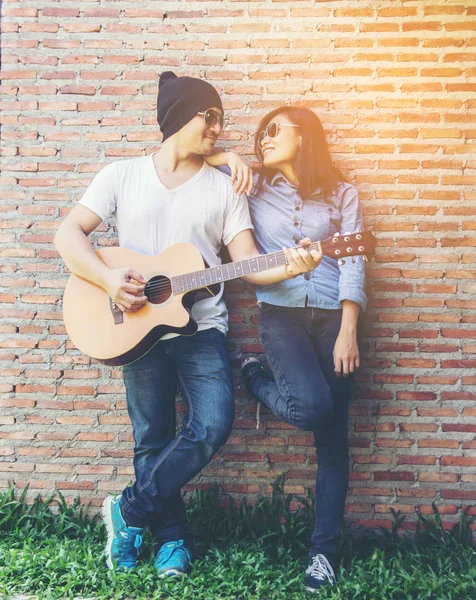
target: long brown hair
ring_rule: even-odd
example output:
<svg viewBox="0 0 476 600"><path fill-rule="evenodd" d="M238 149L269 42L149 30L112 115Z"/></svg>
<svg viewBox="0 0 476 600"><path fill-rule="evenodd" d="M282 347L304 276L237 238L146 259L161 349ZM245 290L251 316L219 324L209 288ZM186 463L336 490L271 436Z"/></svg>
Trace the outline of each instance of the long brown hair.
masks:
<svg viewBox="0 0 476 600"><path fill-rule="evenodd" d="M324 130L320 120L314 112L306 108L291 106L282 106L268 113L261 121L255 134L254 141L254 152L262 164L263 156L259 139L260 134L273 119L276 115L285 113L291 122L299 126L299 130L302 137L302 144L297 155L293 166L299 182L298 191L303 199L320 188L326 200L330 197L344 178L340 170L333 165ZM258 197L261 193L264 180L269 182L275 173L275 169L263 166L258 168L259 178L253 196Z"/></svg>

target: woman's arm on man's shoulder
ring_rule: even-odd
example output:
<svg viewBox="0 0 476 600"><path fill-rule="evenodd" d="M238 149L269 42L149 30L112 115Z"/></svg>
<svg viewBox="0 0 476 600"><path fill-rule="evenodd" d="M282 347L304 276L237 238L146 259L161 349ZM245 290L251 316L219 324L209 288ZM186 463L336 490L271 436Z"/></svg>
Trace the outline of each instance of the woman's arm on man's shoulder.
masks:
<svg viewBox="0 0 476 600"><path fill-rule="evenodd" d="M232 152L219 151L209 156L204 156L204 160L210 165L217 168L231 177L232 183L235 192L239 194L244 192L249 196L252 192L254 180L254 175L252 170L241 158L238 154Z"/></svg>

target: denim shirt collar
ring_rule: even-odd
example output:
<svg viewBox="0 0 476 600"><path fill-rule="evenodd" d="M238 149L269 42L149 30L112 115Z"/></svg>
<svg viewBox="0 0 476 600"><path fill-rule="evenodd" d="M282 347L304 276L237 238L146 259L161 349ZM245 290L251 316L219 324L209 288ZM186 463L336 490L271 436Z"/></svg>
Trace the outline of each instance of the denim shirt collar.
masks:
<svg viewBox="0 0 476 600"><path fill-rule="evenodd" d="M277 171L273 176L270 181L269 184L270 186L274 186L276 185L278 181L282 181L291 187L297 190L297 186L294 185L289 182L283 174L279 171Z"/></svg>
<svg viewBox="0 0 476 600"><path fill-rule="evenodd" d="M286 184L293 189L296 190L298 189L298 186L294 185L288 181L286 177L278 170L272 177L269 183L270 188L274 186L281 181ZM320 195L322 191L319 185L310 195L309 197L314 197L312 196Z"/></svg>

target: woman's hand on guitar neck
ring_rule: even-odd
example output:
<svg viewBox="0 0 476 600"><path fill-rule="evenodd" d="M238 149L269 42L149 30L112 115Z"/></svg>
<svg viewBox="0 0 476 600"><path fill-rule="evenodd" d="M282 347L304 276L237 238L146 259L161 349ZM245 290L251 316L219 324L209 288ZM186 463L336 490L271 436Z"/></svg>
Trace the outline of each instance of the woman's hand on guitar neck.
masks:
<svg viewBox="0 0 476 600"><path fill-rule="evenodd" d="M147 282L142 275L133 269L128 268L110 269L106 282L106 291L114 303L124 312L135 312L141 308L147 302L147 298L144 294L145 286Z"/></svg>
<svg viewBox="0 0 476 600"><path fill-rule="evenodd" d="M314 249L308 250L309 247L312 242L310 238L305 238L300 241L301 247L292 249L284 248L283 249L287 259L287 263L285 266L285 272L288 278L294 278L299 275L307 273L315 269L320 263L323 255Z"/></svg>

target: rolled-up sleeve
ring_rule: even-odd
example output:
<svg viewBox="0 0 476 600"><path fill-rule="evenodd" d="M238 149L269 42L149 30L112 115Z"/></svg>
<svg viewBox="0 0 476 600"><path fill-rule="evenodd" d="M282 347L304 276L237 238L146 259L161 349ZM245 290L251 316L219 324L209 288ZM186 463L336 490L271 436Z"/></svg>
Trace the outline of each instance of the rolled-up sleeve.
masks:
<svg viewBox="0 0 476 600"><path fill-rule="evenodd" d="M367 301L367 296L365 292L365 262L362 256L354 256L354 263L351 257L345 258L345 263L339 266L340 271L339 286L339 302L346 300L350 300L360 305L362 311L366 311ZM364 227L363 214L357 191L354 187L349 185L344 188L341 209L342 216L339 234L349 233L351 234L363 231Z"/></svg>

